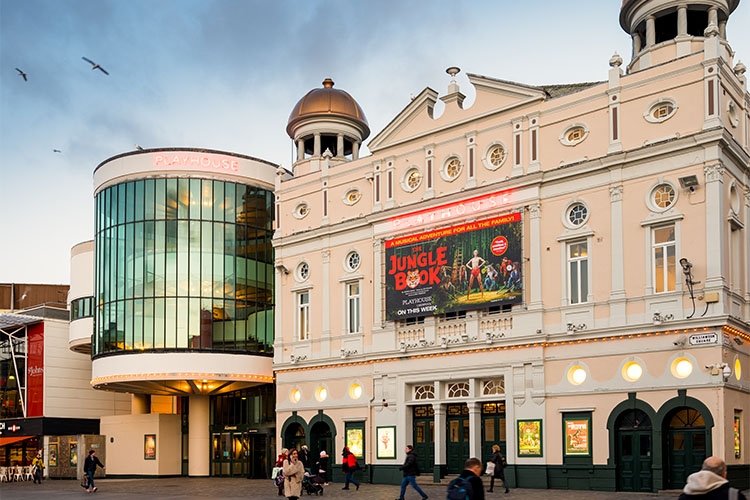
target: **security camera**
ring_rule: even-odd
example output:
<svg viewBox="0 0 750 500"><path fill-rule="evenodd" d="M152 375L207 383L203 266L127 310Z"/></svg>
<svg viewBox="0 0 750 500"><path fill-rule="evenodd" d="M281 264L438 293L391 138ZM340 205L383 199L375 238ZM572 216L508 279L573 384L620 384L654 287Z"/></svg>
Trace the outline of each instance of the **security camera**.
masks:
<svg viewBox="0 0 750 500"><path fill-rule="evenodd" d="M732 371L730 367L729 367L726 363L722 369L722 375L724 382L727 382L730 376Z"/></svg>

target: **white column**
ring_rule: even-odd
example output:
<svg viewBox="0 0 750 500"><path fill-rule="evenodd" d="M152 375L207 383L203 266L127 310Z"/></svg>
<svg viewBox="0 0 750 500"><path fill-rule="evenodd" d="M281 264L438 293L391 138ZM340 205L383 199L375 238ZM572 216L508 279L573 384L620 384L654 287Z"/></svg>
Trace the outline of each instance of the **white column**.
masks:
<svg viewBox="0 0 750 500"><path fill-rule="evenodd" d="M726 235L727 228L723 181L724 167L720 164L704 166L705 182L706 237L706 255L710 256L706 261L706 276L704 290L724 292L725 281L722 271L725 267L726 260L723 245L727 242ZM686 258L691 259L686 253L689 248L686 240L682 246ZM727 305L723 305L724 310L728 311Z"/></svg>
<svg viewBox="0 0 750 500"><path fill-rule="evenodd" d="M649 48L655 45L655 19L653 16L649 16L646 20L646 47Z"/></svg>
<svg viewBox="0 0 750 500"><path fill-rule="evenodd" d="M337 146L336 157L343 157L344 155L344 136L341 134L337 134Z"/></svg>
<svg viewBox="0 0 750 500"><path fill-rule="evenodd" d="M352 160L357 160L359 157L359 142L357 141L353 141L352 144Z"/></svg>
<svg viewBox="0 0 750 500"><path fill-rule="evenodd" d="M443 465L447 464L446 435L446 408L445 404L439 403L433 403L434 417L434 459L436 465Z"/></svg>
<svg viewBox="0 0 750 500"><path fill-rule="evenodd" d="M326 356L330 354L331 326L330 315L330 311L340 311L342 307L336 307L331 304L331 289L330 250L323 250L321 254L322 269L321 270L322 288L320 296L321 303L311 307L320 307L323 312L322 316L321 331L320 337L321 339L321 355Z"/></svg>
<svg viewBox="0 0 750 500"><path fill-rule="evenodd" d="M542 288L541 279L542 275L541 264L542 260L541 255L542 238L541 231L541 206L537 204L529 206L530 245L529 260L530 269L527 269L527 276L530 276L529 310L534 310L541 309L543 305L542 300Z"/></svg>
<svg viewBox="0 0 750 500"><path fill-rule="evenodd" d="M321 156L321 137L319 133L315 133L314 136L314 147L313 156L317 158Z"/></svg>
<svg viewBox="0 0 750 500"><path fill-rule="evenodd" d="M482 455L481 441L482 437L481 414L481 403L477 402L468 402L469 418L469 456L474 457L483 458Z"/></svg>
<svg viewBox="0 0 750 500"><path fill-rule="evenodd" d="M709 8L708 24L710 25L712 24L717 26L717 28L719 23L718 20L718 12L717 7L713 6Z"/></svg>
<svg viewBox="0 0 750 500"><path fill-rule="evenodd" d="M618 185L610 187L611 221L611 265L612 267L610 301L610 326L623 325L626 323L626 295L624 285L624 238L622 196L623 185Z"/></svg>
<svg viewBox="0 0 750 500"><path fill-rule="evenodd" d="M683 4L677 7L677 36L687 36L687 6Z"/></svg>
<svg viewBox="0 0 750 500"><path fill-rule="evenodd" d="M373 284L372 290L373 292L373 301L372 308L373 314L371 331L382 327L383 323L382 296L382 292L383 288L381 279L382 275L379 271L374 271L372 276ZM373 252L373 261L375 270L379 269L382 258L382 240L378 238L372 240Z"/></svg>
<svg viewBox="0 0 750 500"><path fill-rule="evenodd" d="M632 37L633 43L633 55L634 57L641 51L642 47L642 41L639 33L633 33Z"/></svg>
<svg viewBox="0 0 750 500"><path fill-rule="evenodd" d="M209 397L201 395L193 395L189 397L189 437L188 450L189 462L188 475L191 477L210 475L210 465L209 461L211 445L209 427Z"/></svg>
<svg viewBox="0 0 750 500"><path fill-rule="evenodd" d="M297 142L297 161L303 160L304 158L304 139L299 139Z"/></svg>

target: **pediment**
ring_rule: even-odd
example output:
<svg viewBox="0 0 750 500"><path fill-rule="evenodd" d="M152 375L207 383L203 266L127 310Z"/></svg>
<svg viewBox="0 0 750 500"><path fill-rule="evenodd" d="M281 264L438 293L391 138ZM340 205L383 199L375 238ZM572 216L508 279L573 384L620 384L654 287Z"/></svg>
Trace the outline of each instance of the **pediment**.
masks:
<svg viewBox="0 0 750 500"><path fill-rule="evenodd" d="M434 108L439 94L431 88L426 88L405 107L391 122L368 143L368 148L372 153L390 146L428 134L443 128L453 126L478 117L507 111L517 107L544 100L548 96L543 88L524 85L512 82L494 79L474 74L466 74L476 91L476 96L470 108L460 109L455 102L446 105L446 110L438 117L434 118Z"/></svg>

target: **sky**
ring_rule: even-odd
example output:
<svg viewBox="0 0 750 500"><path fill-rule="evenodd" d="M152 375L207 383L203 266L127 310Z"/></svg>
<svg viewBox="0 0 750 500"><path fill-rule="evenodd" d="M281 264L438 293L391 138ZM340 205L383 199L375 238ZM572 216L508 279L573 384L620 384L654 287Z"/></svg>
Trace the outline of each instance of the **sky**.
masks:
<svg viewBox="0 0 750 500"><path fill-rule="evenodd" d="M0 0L0 237L0 283L69 284L70 249L78 243L93 239L93 170L106 159L137 148L183 147L212 149L247 155L291 167L293 146L285 131L289 114L298 100L328 77L357 100L367 117L374 138L426 86L444 96L451 78L444 71L451 66L462 68L456 79L470 107L474 95L466 72L533 85L607 80L610 57L617 51L627 64L631 57L631 40L619 25L620 0L581 0L572 3L548 0L53 0ZM743 0L727 24L727 37L738 59L750 63L750 1ZM82 56L101 65L110 75L93 68ZM26 82L15 68L27 74Z"/></svg>

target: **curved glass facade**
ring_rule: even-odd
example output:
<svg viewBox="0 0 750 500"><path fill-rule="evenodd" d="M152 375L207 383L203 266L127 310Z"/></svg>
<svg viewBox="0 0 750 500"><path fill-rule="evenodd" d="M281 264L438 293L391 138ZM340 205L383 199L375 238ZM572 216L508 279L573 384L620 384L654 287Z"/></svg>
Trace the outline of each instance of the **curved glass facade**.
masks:
<svg viewBox="0 0 750 500"><path fill-rule="evenodd" d="M160 178L126 182L106 188L96 195L95 278L95 334L92 347L92 356L115 352L182 351L211 351L273 355L273 250L271 245L273 208L273 192L253 186L207 179L183 178Z"/></svg>

